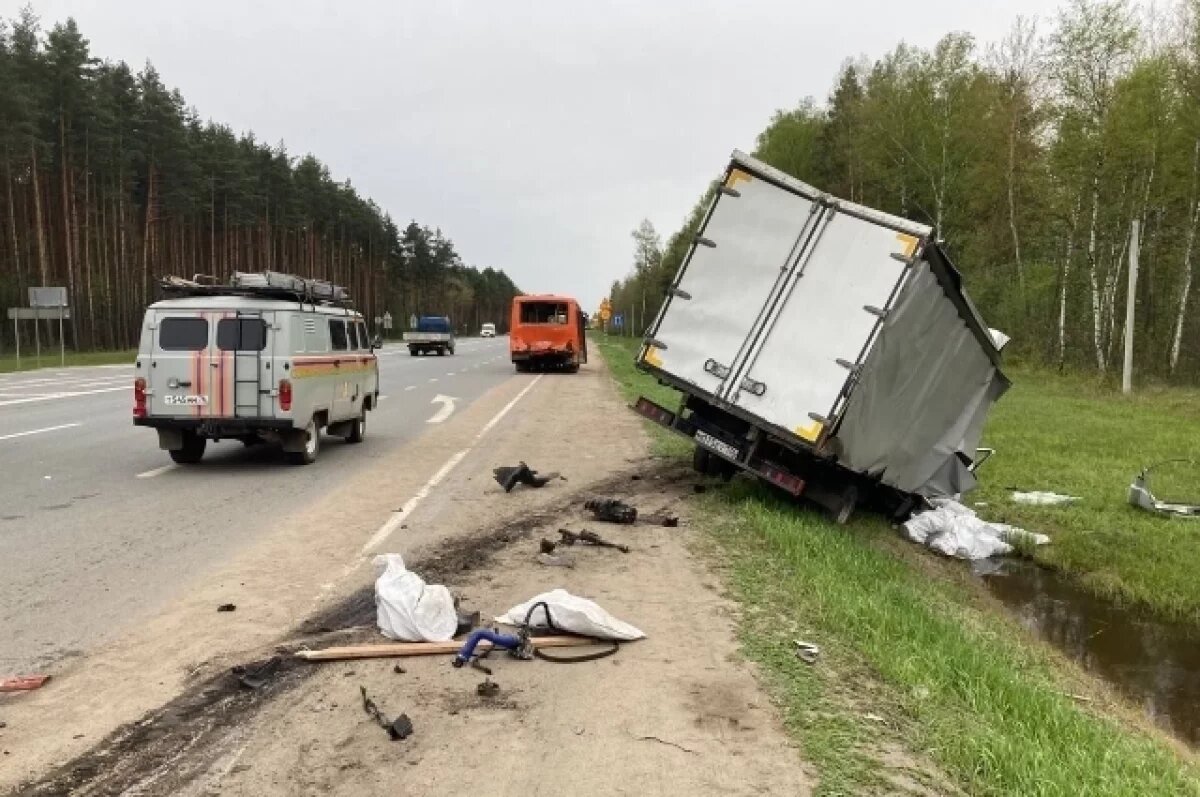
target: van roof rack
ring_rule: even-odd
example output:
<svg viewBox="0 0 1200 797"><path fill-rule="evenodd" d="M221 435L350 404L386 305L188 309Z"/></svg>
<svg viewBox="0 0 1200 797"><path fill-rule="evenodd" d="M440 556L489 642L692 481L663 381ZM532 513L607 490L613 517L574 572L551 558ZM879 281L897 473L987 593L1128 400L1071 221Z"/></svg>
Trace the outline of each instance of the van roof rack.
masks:
<svg viewBox="0 0 1200 797"><path fill-rule="evenodd" d="M228 285L219 284L214 277L198 274L189 279L173 276L163 277L159 283L162 294L171 298L201 296L239 296L280 299L319 304L348 306L351 300L347 289L325 280L305 278L276 271L248 272L235 271Z"/></svg>

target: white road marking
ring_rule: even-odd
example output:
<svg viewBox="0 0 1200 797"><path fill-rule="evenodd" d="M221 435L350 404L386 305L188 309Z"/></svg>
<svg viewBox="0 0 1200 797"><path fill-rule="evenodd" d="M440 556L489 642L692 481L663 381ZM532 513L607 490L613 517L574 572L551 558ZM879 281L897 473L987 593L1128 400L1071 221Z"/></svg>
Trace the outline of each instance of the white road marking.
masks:
<svg viewBox="0 0 1200 797"><path fill-rule="evenodd" d="M18 399L0 401L0 407L59 399L80 396L98 394L119 391L131 391L131 386L115 387L82 391L61 392Z"/></svg>
<svg viewBox="0 0 1200 797"><path fill-rule="evenodd" d="M426 423L441 423L448 419L454 411L456 398L439 394L431 400L431 403L441 403L443 406L435 415L428 419Z"/></svg>
<svg viewBox="0 0 1200 797"><path fill-rule="evenodd" d="M433 377L428 380L431 383L437 382L439 378Z"/></svg>
<svg viewBox="0 0 1200 797"><path fill-rule="evenodd" d="M543 375L538 375L515 397L483 426L467 447L452 455L432 477L396 512L379 528L363 547L361 554L365 555L391 535L429 494L457 465L461 460L475 448L485 435L505 417L508 413L541 379Z"/></svg>
<svg viewBox="0 0 1200 797"><path fill-rule="evenodd" d="M172 463L141 473L137 474L135 478L142 479L152 478L173 470L177 468L176 464Z"/></svg>
<svg viewBox="0 0 1200 797"><path fill-rule="evenodd" d="M386 395L379 395L377 400L381 401L386 399L389 397Z"/></svg>
<svg viewBox="0 0 1200 797"><path fill-rule="evenodd" d="M413 385L409 385L404 388L405 391L409 391L413 390L417 386Z"/></svg>
<svg viewBox="0 0 1200 797"><path fill-rule="evenodd" d="M82 425L80 422L71 423L21 432L0 436L0 441L8 440L43 433L78 427Z"/></svg>
<svg viewBox="0 0 1200 797"><path fill-rule="evenodd" d="M445 375L448 377L452 377L456 375L455 372L450 372Z"/></svg>

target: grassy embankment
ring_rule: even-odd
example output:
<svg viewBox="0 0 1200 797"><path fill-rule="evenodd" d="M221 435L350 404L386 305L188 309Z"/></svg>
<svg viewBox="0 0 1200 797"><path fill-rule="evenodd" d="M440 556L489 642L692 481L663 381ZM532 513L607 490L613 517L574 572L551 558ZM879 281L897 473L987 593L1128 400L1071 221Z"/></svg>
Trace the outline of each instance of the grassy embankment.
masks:
<svg viewBox="0 0 1200 797"><path fill-rule="evenodd" d="M905 785L923 784L938 792L958 788L972 794L1200 794L1200 773L1193 759L1127 721L1106 717L1097 703L1080 703L1072 696L1088 689L1089 681L992 607L961 576L961 565L937 562L903 542L879 518L861 517L842 529L740 478L727 489L710 491L700 504L713 549L725 568L733 592L744 607L740 628L745 653L760 666L806 759L814 765L823 794L894 793ZM1052 458L1072 459L1062 446L1039 448L1039 467L1022 470L1014 439L1018 424L1034 425L1033 434L1066 435L1068 418L1079 425L1081 407L1063 407L1063 420L1030 424L1036 409L1053 415L1058 396L1073 390L1029 379L988 431L993 443L1002 450L987 477L1000 485L1014 479L1023 487L1076 491L1089 500L1066 513L1084 527L1084 514L1106 483L1102 471L1077 463L1065 472L1078 475L1066 480ZM641 392L671 404L671 393L634 370L627 342L600 339L613 373L630 398ZM810 667L793 656L795 638L817 642L823 650L818 664ZM1022 510L1021 518L1040 530L1042 518L1059 518L1064 510ZM1122 516L1115 504L1097 515L1101 520ZM1140 567L1129 572L1132 579L1153 571ZM687 450L664 442L668 454ZM1049 529L1063 537L1070 525ZM1042 481L1048 473L1060 474L1053 482Z"/></svg>
<svg viewBox="0 0 1200 797"><path fill-rule="evenodd" d="M136 358L136 350L119 351L66 352L66 367L117 364L132 364ZM32 352L23 349L19 368L15 356L8 354L0 357L0 373L35 370L38 366ZM60 367L59 351L43 349L40 366L47 369Z"/></svg>

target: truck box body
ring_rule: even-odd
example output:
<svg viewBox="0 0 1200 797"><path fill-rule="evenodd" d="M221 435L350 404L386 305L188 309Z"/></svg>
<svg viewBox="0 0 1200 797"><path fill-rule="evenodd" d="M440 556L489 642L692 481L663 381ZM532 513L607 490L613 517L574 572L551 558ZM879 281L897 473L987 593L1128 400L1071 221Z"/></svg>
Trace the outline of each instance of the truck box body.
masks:
<svg viewBox="0 0 1200 797"><path fill-rule="evenodd" d="M455 346L455 337L453 331L453 325L448 317L438 316L423 316L419 318L415 330L404 333L403 338L412 356L427 352L435 352L439 355L454 354Z"/></svg>
<svg viewBox="0 0 1200 797"><path fill-rule="evenodd" d="M519 371L546 369L577 371L580 365L587 362L587 353L583 314L577 301L571 297L551 295L525 295L514 298L512 303L509 338L511 359Z"/></svg>
<svg viewBox="0 0 1200 797"><path fill-rule="evenodd" d="M930 227L832 197L736 151L722 184L638 356L638 366L685 393L684 406L670 421L678 431L697 433L713 455L770 479L781 459L791 463L788 468L859 477L908 495L935 496L962 492L974 486L973 463L987 410L1007 388L996 340L962 290L960 276L934 240ZM781 484L796 492L805 478Z"/></svg>

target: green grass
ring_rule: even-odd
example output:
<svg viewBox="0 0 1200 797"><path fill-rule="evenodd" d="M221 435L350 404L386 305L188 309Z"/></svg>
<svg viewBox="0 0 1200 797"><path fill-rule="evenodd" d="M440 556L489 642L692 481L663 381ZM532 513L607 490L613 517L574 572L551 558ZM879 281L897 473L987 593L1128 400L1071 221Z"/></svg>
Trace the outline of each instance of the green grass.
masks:
<svg viewBox="0 0 1200 797"><path fill-rule="evenodd" d="M960 581L961 565L936 561L901 543L879 518L863 517L842 529L742 479L724 490L710 491L701 502L701 524L743 610L739 629L745 653L758 664L807 760L815 767L823 794L897 793L897 777L940 791L958 789L978 795L1200 794L1200 771L1157 737L1081 708L1068 694L1080 689L1077 672L980 598L977 589ZM626 341L598 341L628 397L662 390L632 368ZM794 658L792 644L799 637L822 646L820 662L811 667ZM671 406L669 392L655 397Z"/></svg>
<svg viewBox="0 0 1200 797"><path fill-rule="evenodd" d="M968 499L988 504L979 510L990 519L1008 521L1051 536L1053 544L1036 549L1035 559L1074 575L1087 590L1107 598L1143 607L1156 615L1200 625L1200 580L1195 573L1200 561L1200 520L1166 518L1131 507L1125 499L1129 483L1144 465L1172 457L1190 457L1200 462L1200 391L1177 388L1144 388L1127 398L1094 380L1029 371L1013 373L1014 388L993 408L983 440L998 453L980 469L981 488ZM1151 483L1159 497L1200 500L1200 468L1178 468ZM1027 490L1049 490L1081 497L1079 504L1061 508L1021 506L1010 501L1012 487Z"/></svg>
<svg viewBox="0 0 1200 797"><path fill-rule="evenodd" d="M132 364L136 358L136 350L118 351L66 352L66 367L77 366L119 364ZM7 355L0 358L0 373L35 370L38 364L31 351L23 350L19 368L15 356ZM58 350L51 351L43 349L41 360L41 368L56 368L61 366Z"/></svg>

